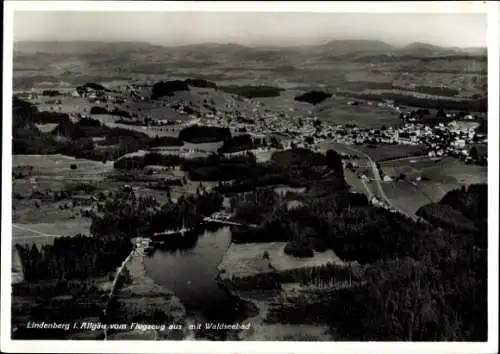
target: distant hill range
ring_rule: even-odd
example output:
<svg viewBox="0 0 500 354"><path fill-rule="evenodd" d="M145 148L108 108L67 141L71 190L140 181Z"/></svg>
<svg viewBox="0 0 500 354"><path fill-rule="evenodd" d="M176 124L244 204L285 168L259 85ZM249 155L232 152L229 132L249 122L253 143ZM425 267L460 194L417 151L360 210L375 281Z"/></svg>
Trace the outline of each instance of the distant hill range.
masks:
<svg viewBox="0 0 500 354"><path fill-rule="evenodd" d="M225 44L211 43L176 46L163 46L142 42L109 42L87 41L22 41L14 43L14 51L17 55L43 53L55 55L60 54L85 55L97 54L142 53L154 53L173 58L196 60L206 59L215 60L226 58L248 61L267 61L272 62L281 59L286 56L292 56L298 58L316 56L322 57L363 56L372 56L402 57L406 56L419 57L486 56L487 48L468 48L442 47L424 43L415 43L402 47L397 47L378 40L334 40L323 44L306 46L286 47L250 47L234 43Z"/></svg>

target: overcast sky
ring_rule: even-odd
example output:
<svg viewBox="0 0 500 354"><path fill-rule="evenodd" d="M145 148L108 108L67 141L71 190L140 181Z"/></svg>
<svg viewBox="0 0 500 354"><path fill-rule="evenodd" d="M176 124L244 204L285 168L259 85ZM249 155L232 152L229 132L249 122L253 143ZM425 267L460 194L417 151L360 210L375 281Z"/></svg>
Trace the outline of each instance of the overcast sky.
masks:
<svg viewBox="0 0 500 354"><path fill-rule="evenodd" d="M14 40L91 40L114 41L142 41L154 44L167 45L190 44L208 42L226 43L231 42L246 45L289 45L314 44L336 39L378 39L394 45L403 45L415 42L423 42L444 46L474 47L487 45L486 15L482 14L376 13L312 13L202 12L58 12L18 12L14 15Z"/></svg>

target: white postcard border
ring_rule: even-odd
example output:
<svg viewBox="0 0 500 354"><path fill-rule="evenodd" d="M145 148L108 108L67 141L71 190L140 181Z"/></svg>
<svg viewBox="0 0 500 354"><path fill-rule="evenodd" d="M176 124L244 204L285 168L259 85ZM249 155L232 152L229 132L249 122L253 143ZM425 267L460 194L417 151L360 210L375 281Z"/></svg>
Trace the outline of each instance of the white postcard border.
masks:
<svg viewBox="0 0 500 354"><path fill-rule="evenodd" d="M499 133L499 4L495 1L479 2L475 1L355 2L256 2L228 2L202 1L184 2L178 1L162 2L80 1L5 1L4 6L4 29L2 163L2 177L1 310L1 350L7 352L37 352L41 353L56 352L64 353L79 352L101 353L106 352L124 353L137 352L160 353L351 353L425 353L429 352L450 353L493 353L498 351L498 223L499 207L498 203L499 189L498 185ZM187 341L152 342L136 341L39 341L10 340L11 296L12 177L12 132L13 22L13 11L97 11L261 11L324 12L391 12L488 13L488 104L489 110L488 131L488 153L491 163L488 167L489 208L488 294L488 342L482 343L460 342L439 343L383 342L233 342Z"/></svg>

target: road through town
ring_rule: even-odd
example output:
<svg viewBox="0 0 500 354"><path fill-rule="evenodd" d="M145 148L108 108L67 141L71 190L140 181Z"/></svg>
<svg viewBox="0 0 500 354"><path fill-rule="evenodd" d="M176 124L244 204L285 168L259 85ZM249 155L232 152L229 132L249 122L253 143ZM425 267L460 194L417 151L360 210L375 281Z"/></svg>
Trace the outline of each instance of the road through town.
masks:
<svg viewBox="0 0 500 354"><path fill-rule="evenodd" d="M420 219L414 215L409 214L398 207L392 202L386 194L381 183L382 179L376 164L368 154L351 146L345 145L347 149L352 151L357 154L361 155L367 159L370 165L374 177L374 181L377 186L379 192L379 196L393 209L415 220ZM369 187L364 183L365 187ZM370 196L372 194L369 192Z"/></svg>

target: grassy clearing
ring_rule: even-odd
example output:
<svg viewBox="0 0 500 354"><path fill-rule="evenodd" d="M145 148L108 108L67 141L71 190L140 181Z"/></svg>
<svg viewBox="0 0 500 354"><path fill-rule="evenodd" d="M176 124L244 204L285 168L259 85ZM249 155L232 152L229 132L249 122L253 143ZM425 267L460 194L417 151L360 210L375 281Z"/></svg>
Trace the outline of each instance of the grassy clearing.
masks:
<svg viewBox="0 0 500 354"><path fill-rule="evenodd" d="M423 146L417 145L376 145L376 147L360 146L356 146L356 149L358 149L369 155L374 161L399 158L414 155L421 155L425 152Z"/></svg>
<svg viewBox="0 0 500 354"><path fill-rule="evenodd" d="M461 161L447 156L442 158L431 158L425 157L404 159L386 162L381 163L382 169L386 175L393 176L398 176L403 173L408 178L413 180L419 177L432 182L451 183L463 184L484 183L487 181L487 170L485 166L472 165L468 165Z"/></svg>
<svg viewBox="0 0 500 354"><path fill-rule="evenodd" d="M32 200L17 200L15 196L30 196L35 190L44 193L64 190L68 184L75 183L81 183L104 184L103 180L104 176L112 170L113 166L112 161L105 163L83 159L78 159L58 154L56 155L13 155L13 169L23 166L32 166L33 169L26 178L13 180L13 185L14 219L23 214L32 210L36 215L47 212L43 202L39 209L36 209ZM71 215L65 215L63 211L58 210L57 212L64 214L66 218ZM76 165L77 169L72 169L70 165ZM51 215L57 219L61 219L56 215Z"/></svg>
<svg viewBox="0 0 500 354"><path fill-rule="evenodd" d="M186 116L179 114L174 108L166 107L164 102L151 101L147 100L143 101L133 99L129 99L126 103L119 105L118 104L119 108L128 112L131 114L136 114L139 116L145 116L149 117L154 120L161 120L165 119L172 120L179 120L186 121Z"/></svg>
<svg viewBox="0 0 500 354"><path fill-rule="evenodd" d="M410 215L414 215L418 209L422 206L430 203L433 201L425 194L420 191L420 189L409 182L402 181L400 182L392 182L383 184L384 190L387 196L395 206L406 213Z"/></svg>
<svg viewBox="0 0 500 354"><path fill-rule="evenodd" d="M260 273L270 272L274 270L281 271L299 268L318 266L329 263L333 263L344 266L344 262L338 258L332 250L324 252L314 252L314 256L310 258L298 258L284 254L284 248L287 242L271 242L269 243L260 243L232 244L227 251L218 267L219 270L223 271L220 276L224 279L235 277L241 277L254 275ZM269 255L269 260L262 256L267 252Z"/></svg>
<svg viewBox="0 0 500 354"><path fill-rule="evenodd" d="M449 157L444 157L440 159L424 157L425 158L412 158L386 162L381 164L384 173L394 177L403 174L406 176L406 181L383 183L384 189L387 195L396 206L403 210L413 214L423 205L433 202L437 202L448 192L452 190L457 189L464 185L479 183L487 183L487 172L485 167L476 165L468 165L459 160ZM423 179L419 181L415 181L419 177Z"/></svg>
<svg viewBox="0 0 500 354"><path fill-rule="evenodd" d="M67 201L54 202L50 201L44 202L37 199L36 203L40 203L38 208L35 206L35 200L26 198L21 200L14 200L13 213L13 223L30 224L48 222L65 222L71 219L80 217L80 207L59 209L59 205L64 205Z"/></svg>
<svg viewBox="0 0 500 354"><path fill-rule="evenodd" d="M194 144L192 143L184 142L184 148L189 149L195 149L208 152L217 152L217 151L223 144L223 142L205 143Z"/></svg>
<svg viewBox="0 0 500 354"><path fill-rule="evenodd" d="M45 124L35 124L35 125L40 131L44 133L48 133L52 131L56 128L58 124L54 123L49 123Z"/></svg>
<svg viewBox="0 0 500 354"><path fill-rule="evenodd" d="M354 124L361 127L380 127L381 125L392 126L396 125L400 123L399 114L395 111L388 108L378 107L375 105L371 105L363 104L355 106L351 106L347 105L348 98L333 98L323 102L315 107L314 113L321 119L330 122L340 124Z"/></svg>
<svg viewBox="0 0 500 354"><path fill-rule="evenodd" d="M75 112L85 114L90 112L90 110L95 104L91 103L85 99L78 97L59 96L57 97L43 97L37 102L39 102L37 106L40 111L53 111L57 112L70 114ZM60 100L62 104L47 103L55 100Z"/></svg>
<svg viewBox="0 0 500 354"><path fill-rule="evenodd" d="M23 224L13 223L12 232L13 243L26 244L36 243L37 244L50 244L58 236L73 236L77 234L89 234L91 222L89 219L79 218L73 220L41 223Z"/></svg>
<svg viewBox="0 0 500 354"><path fill-rule="evenodd" d="M314 106L308 103L296 101L294 98L296 96L305 93L301 90L292 90L283 91L280 96L276 97L266 97L256 99L266 105L271 111L278 112L285 112L291 117L302 117L310 115L314 112Z"/></svg>
<svg viewBox="0 0 500 354"><path fill-rule="evenodd" d="M112 162L105 163L84 159L80 159L59 154L53 155L13 155L13 168L26 165L33 166L34 170L36 176L61 176L61 178L72 178L79 179L102 174L111 170L113 165ZM74 170L71 168L72 163L78 167Z"/></svg>

